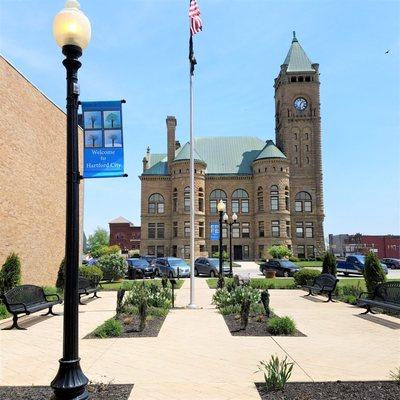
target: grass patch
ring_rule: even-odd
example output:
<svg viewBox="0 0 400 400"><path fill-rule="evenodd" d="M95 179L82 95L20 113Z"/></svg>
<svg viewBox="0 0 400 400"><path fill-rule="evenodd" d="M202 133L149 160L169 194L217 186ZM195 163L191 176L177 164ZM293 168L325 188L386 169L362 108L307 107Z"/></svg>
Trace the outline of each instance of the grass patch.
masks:
<svg viewBox="0 0 400 400"><path fill-rule="evenodd" d="M277 278L273 279L259 278L253 278L249 281L252 288L259 289L296 289L293 278ZM210 289L216 289L217 285L218 278L210 278L206 280L208 285ZM232 278L226 278L225 281L227 283L233 281Z"/></svg>
<svg viewBox="0 0 400 400"><path fill-rule="evenodd" d="M94 335L97 337L101 338L116 337L120 336L123 332L123 328L122 323L115 319L116 318L112 318L108 320L107 320L94 331Z"/></svg>
<svg viewBox="0 0 400 400"><path fill-rule="evenodd" d="M150 306L147 308L147 312L149 316L160 317L166 317L170 309L166 308L154 307ZM139 311L137 306L127 305L125 305L123 310L124 314L133 315L139 315Z"/></svg>
<svg viewBox="0 0 400 400"><path fill-rule="evenodd" d="M121 282L105 282L101 283L101 288L105 291L116 291L120 289L130 290L134 287L142 284L143 280L125 280ZM153 284L157 285L157 286L161 287L161 279L146 279L144 281L146 286ZM180 289L184 283L184 279L179 279L175 288ZM171 287L170 283L167 287Z"/></svg>
<svg viewBox="0 0 400 400"><path fill-rule="evenodd" d="M295 262L295 264L302 268L309 267L321 267L322 269L322 261L297 261L299 262Z"/></svg>

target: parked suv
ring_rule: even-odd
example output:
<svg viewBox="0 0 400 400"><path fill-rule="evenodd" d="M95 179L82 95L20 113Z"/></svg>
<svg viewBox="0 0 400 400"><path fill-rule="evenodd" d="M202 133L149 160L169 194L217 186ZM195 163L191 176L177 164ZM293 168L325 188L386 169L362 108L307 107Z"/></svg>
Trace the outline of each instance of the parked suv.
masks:
<svg viewBox="0 0 400 400"><path fill-rule="evenodd" d="M195 260L195 275L197 276L202 275L206 275L212 277L218 276L219 272L219 258L210 258L200 257ZM223 262L223 275L228 275L230 272L230 268L228 262Z"/></svg>
<svg viewBox="0 0 400 400"><path fill-rule="evenodd" d="M288 260L280 259L272 259L265 262L266 263L260 265L260 270L263 275L265 275L265 271L268 270L272 270L276 271L276 275L286 277L293 276L296 272L300 271L300 269L297 265L292 262Z"/></svg>
<svg viewBox="0 0 400 400"><path fill-rule="evenodd" d="M190 266L182 259L180 258L168 257L165 258L160 258L156 259L155 266L155 271L158 276L162 276L165 274L170 278L178 276L178 267L179 269L179 277L190 277Z"/></svg>
<svg viewBox="0 0 400 400"><path fill-rule="evenodd" d="M386 266L392 269L400 269L400 259L390 258L383 258L382 261Z"/></svg>
<svg viewBox="0 0 400 400"><path fill-rule="evenodd" d="M155 269L146 259L142 258L128 258L127 261L128 266L127 277L129 279L145 278L146 277L155 278Z"/></svg>

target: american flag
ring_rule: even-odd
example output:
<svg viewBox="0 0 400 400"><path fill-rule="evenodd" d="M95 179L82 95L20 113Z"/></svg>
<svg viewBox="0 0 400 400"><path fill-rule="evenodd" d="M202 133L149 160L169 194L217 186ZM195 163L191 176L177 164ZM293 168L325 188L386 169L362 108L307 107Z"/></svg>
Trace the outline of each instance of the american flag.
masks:
<svg viewBox="0 0 400 400"><path fill-rule="evenodd" d="M196 0L191 0L190 3L189 9L190 27L191 35L198 33L202 30L202 21L200 15L200 10Z"/></svg>

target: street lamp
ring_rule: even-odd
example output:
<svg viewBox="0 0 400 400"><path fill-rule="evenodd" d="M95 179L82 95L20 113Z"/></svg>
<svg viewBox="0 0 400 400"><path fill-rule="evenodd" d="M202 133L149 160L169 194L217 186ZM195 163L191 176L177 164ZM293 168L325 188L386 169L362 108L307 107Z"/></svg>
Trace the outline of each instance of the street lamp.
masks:
<svg viewBox="0 0 400 400"><path fill-rule="evenodd" d="M231 278L233 276L232 263L232 225L236 223L237 219L238 218L236 213L233 213L232 218L231 216L232 222L229 221L229 217L227 213L225 213L223 217L224 222L229 226L229 248L230 268L230 274Z"/></svg>
<svg viewBox="0 0 400 400"><path fill-rule="evenodd" d="M66 68L67 90L67 125L66 190L67 200L66 211L65 277L64 298L63 356L59 361L59 369L51 384L57 400L84 400L90 398L86 389L88 379L81 370L78 346L78 280L79 258L80 251L79 246L79 185L80 181L78 145L78 105L79 89L77 73L81 65L78 60L82 53L82 49L86 48L91 38L91 23L81 10L77 0L66 0L65 8L56 15L53 22L53 34L65 57L63 64Z"/></svg>
<svg viewBox="0 0 400 400"><path fill-rule="evenodd" d="M223 203L222 198L217 205L217 209L219 213L219 283L219 287L222 287L224 282L223 275L223 267L222 246L222 233L223 215L225 211L226 207L224 201Z"/></svg>

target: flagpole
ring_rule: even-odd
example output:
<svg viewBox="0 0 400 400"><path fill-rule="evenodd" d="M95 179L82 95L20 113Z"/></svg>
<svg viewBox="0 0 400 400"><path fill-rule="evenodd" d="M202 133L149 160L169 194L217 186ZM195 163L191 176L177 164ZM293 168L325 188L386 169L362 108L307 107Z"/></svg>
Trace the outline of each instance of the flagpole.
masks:
<svg viewBox="0 0 400 400"><path fill-rule="evenodd" d="M194 149L193 126L193 74L191 69L190 74L190 261L191 265L190 274L190 302L187 307L192 309L196 309L198 307L195 303L195 272L194 268L195 256L195 195L194 172ZM192 41L192 35L190 39Z"/></svg>

